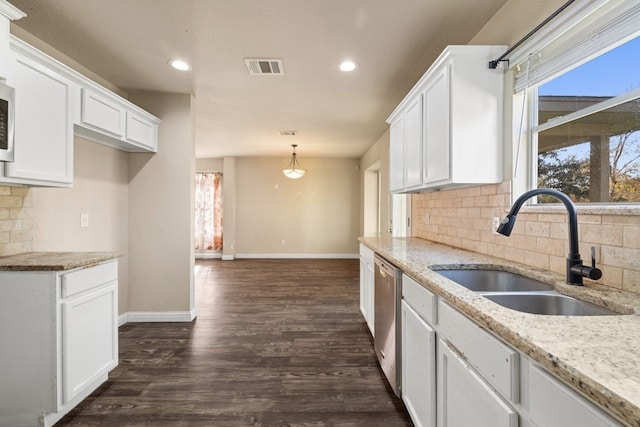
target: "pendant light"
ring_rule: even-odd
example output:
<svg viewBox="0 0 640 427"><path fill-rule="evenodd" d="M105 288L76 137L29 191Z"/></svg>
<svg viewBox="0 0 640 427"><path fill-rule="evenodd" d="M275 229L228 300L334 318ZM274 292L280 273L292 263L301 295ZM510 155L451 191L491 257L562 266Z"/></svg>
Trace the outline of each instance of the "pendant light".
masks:
<svg viewBox="0 0 640 427"><path fill-rule="evenodd" d="M297 179L302 177L307 171L301 167L297 160L295 149L297 146L296 144L292 144L293 152L291 160L285 169L282 170L283 174L287 177L291 179Z"/></svg>

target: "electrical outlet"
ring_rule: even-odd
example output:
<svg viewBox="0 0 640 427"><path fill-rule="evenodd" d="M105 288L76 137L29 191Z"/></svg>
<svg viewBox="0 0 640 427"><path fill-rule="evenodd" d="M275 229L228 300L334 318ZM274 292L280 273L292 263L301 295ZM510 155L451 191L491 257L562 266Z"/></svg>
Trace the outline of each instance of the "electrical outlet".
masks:
<svg viewBox="0 0 640 427"><path fill-rule="evenodd" d="M500 224L500 217L492 217L492 224L491 228L492 234L496 235L498 234L497 231L496 231Z"/></svg>
<svg viewBox="0 0 640 427"><path fill-rule="evenodd" d="M283 247L286 245L286 241L284 240L283 241L282 239L281 244Z"/></svg>
<svg viewBox="0 0 640 427"><path fill-rule="evenodd" d="M81 228L85 228L89 227L89 214L87 213L81 213L80 218L80 226Z"/></svg>

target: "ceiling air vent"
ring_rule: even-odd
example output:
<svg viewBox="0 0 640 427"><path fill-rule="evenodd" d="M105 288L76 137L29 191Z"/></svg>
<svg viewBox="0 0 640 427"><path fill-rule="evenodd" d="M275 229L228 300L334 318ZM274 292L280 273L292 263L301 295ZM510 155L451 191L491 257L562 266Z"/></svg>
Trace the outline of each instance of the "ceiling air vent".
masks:
<svg viewBox="0 0 640 427"><path fill-rule="evenodd" d="M284 73L283 64L281 59L267 59L245 58L244 60L247 66L248 70L251 75L283 75Z"/></svg>
<svg viewBox="0 0 640 427"><path fill-rule="evenodd" d="M284 130L286 131L281 131L278 133L282 136L296 136L298 132L290 130Z"/></svg>

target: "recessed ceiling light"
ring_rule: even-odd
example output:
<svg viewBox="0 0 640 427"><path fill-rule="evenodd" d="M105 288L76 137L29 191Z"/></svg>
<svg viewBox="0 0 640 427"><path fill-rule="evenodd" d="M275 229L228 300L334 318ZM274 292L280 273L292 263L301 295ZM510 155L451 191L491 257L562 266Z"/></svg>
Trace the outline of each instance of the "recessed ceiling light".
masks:
<svg viewBox="0 0 640 427"><path fill-rule="evenodd" d="M344 72L350 72L356 69L357 68L357 64L353 61L349 60L344 60L339 66L340 70Z"/></svg>
<svg viewBox="0 0 640 427"><path fill-rule="evenodd" d="M177 70L183 71L187 71L191 70L191 66L186 62L182 60L178 59L172 59L168 61L168 62L170 66Z"/></svg>

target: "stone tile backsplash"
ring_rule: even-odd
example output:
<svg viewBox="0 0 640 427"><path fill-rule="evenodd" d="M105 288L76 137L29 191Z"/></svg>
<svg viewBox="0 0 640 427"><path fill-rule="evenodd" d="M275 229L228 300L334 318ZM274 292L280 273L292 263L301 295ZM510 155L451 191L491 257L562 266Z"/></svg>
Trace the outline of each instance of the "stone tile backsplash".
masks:
<svg viewBox="0 0 640 427"><path fill-rule="evenodd" d="M29 188L25 187L0 186L0 256L12 255L19 253L32 251L33 247L33 209L31 192Z"/></svg>
<svg viewBox="0 0 640 427"><path fill-rule="evenodd" d="M441 243L556 272L565 275L568 238L567 216L563 207L546 207L524 208L520 212L511 237L494 234L491 229L493 216L503 218L511 206L510 181L495 185L490 185L412 195L413 236ZM640 210L579 209L580 253L585 263L589 263L591 246L595 247L596 261L603 272L603 277L598 283L640 294Z"/></svg>

